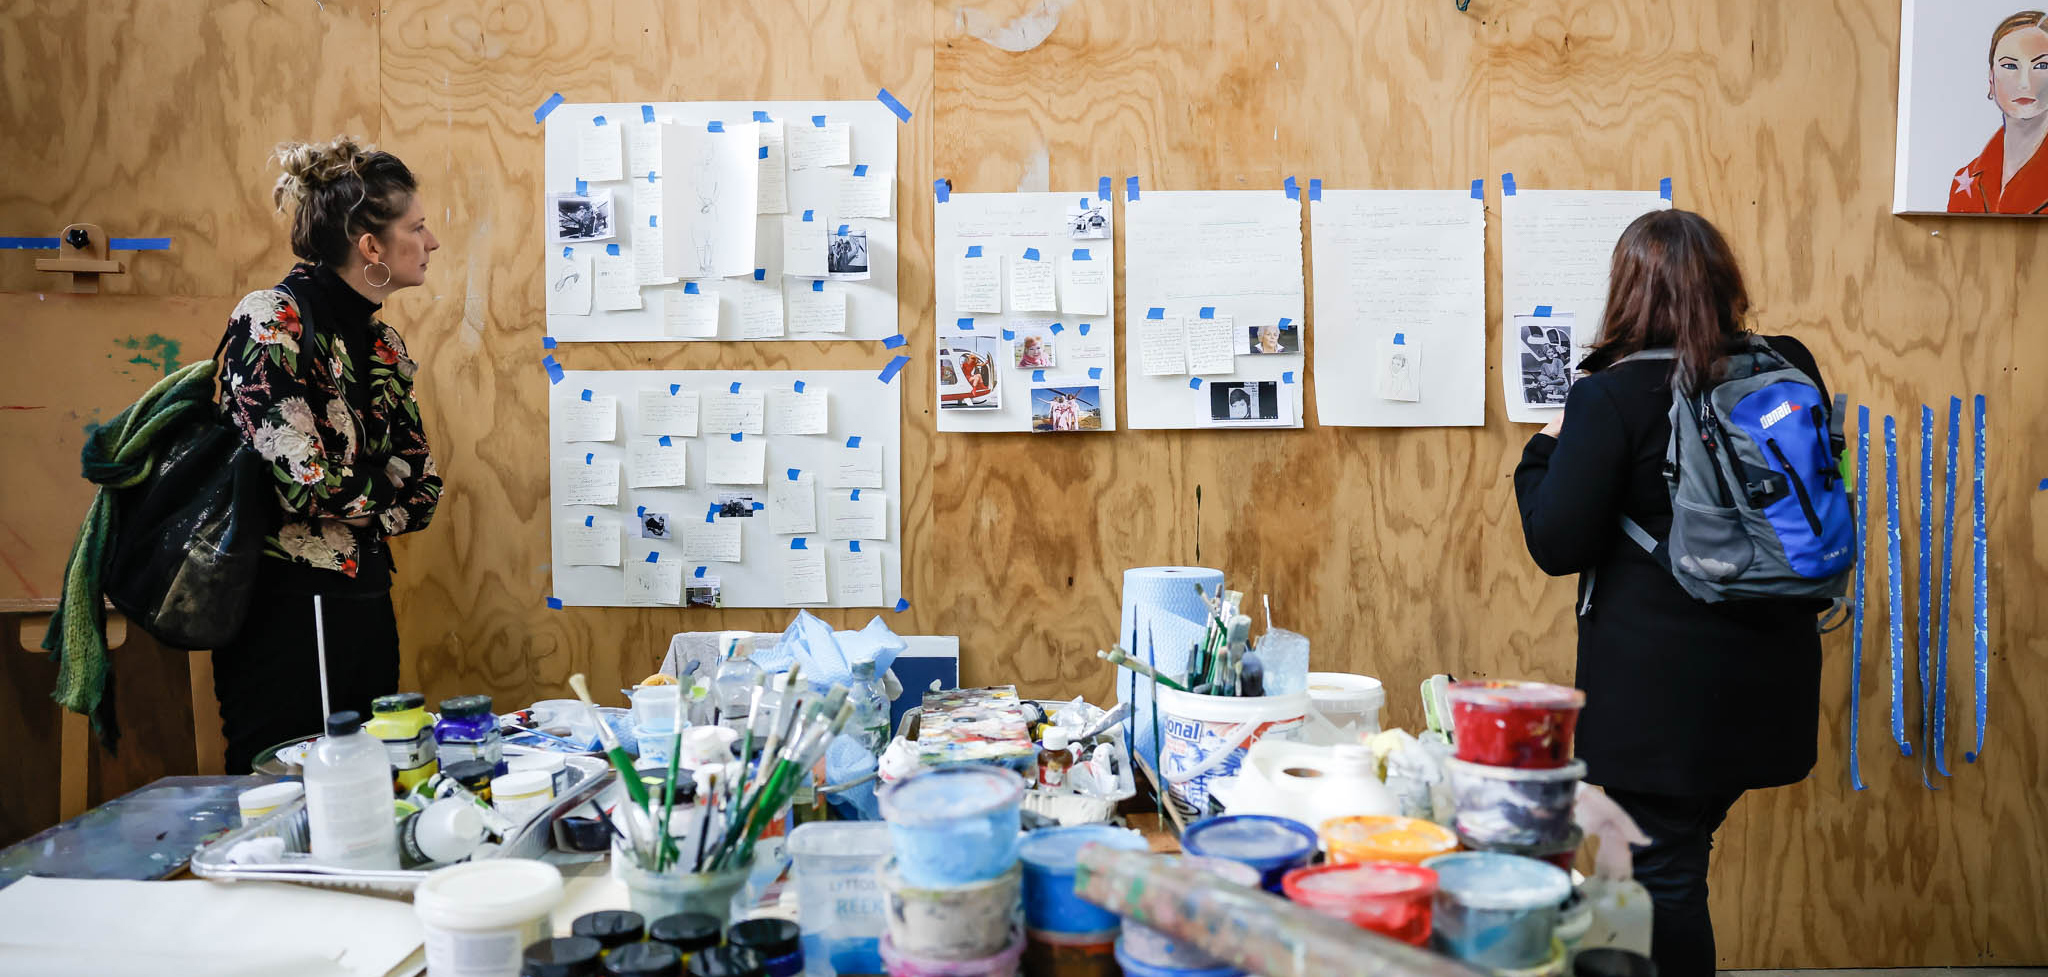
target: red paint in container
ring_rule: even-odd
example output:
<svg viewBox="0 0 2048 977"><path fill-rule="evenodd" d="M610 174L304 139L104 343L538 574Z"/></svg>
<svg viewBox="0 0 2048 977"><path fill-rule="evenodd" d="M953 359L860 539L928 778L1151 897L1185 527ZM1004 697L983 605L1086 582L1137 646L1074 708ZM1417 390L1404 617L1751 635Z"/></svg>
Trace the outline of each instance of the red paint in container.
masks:
<svg viewBox="0 0 2048 977"><path fill-rule="evenodd" d="M1431 932L1433 896L1437 888L1437 872L1421 866L1388 862L1368 862L1300 868L1287 872L1282 887L1289 900L1321 914L1347 920L1362 929L1418 946L1426 946Z"/></svg>
<svg viewBox="0 0 2048 977"><path fill-rule="evenodd" d="M1527 769L1551 769L1564 766L1573 759L1573 738L1579 713L1585 702L1584 693L1577 689L1537 682L1454 683L1448 690L1456 738L1457 758L1473 763Z"/></svg>

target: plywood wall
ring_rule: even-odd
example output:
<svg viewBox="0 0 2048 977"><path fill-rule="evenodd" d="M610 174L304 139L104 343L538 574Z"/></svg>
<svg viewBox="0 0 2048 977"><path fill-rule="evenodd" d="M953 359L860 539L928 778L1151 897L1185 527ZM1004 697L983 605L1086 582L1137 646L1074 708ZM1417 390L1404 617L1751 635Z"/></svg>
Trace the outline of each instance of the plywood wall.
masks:
<svg viewBox="0 0 2048 977"><path fill-rule="evenodd" d="M2048 805L2040 724L2048 720L2048 492L2048 330L2037 322L2048 280L2031 273L2044 225L1890 217L1898 6L1891 0L1789 3L1778 0L1475 0L1464 14L1449 0L985 0L973 7L895 0L307 3L112 1L14 4L0 23L1 120L19 137L0 145L0 234L50 233L73 219L97 219L118 235L173 235L173 252L135 257L121 297L46 303L26 255L0 259L0 315L11 347L0 368L4 445L0 596L49 595L84 490L68 477L81 419L131 400L149 372L102 345L184 329L191 351L242 291L274 282L288 261L281 224L268 211L266 145L348 130L377 140L415 167L443 243L428 284L388 310L424 367L419 390L449 491L432 531L401 542L399 604L408 679L432 695L487 689L508 702L558 694L575 670L603 689L650 669L669 632L685 628L780 628L778 612L545 611L549 574L540 232L541 132L530 112L553 91L573 101L867 97L886 85L916 113L901 129L902 320L918 357L904 373L906 611L888 622L903 632L960 634L967 682L1015 682L1037 695L1108 694L1111 679L1091 653L1112 640L1123 568L1158 563L1213 564L1315 641L1317 667L1375 673L1393 689L1390 722L1414 723L1413 687L1428 673L1571 678L1570 582L1542 578L1523 555L1508 478L1528 430L1507 425L1494 392L1485 429L1134 433L1067 439L932 434L930 180L947 176L963 191L1094 187L1097 177L1137 175L1157 189L1276 187L1290 174L1335 186L1459 188L1484 175L1495 220L1501 171L1532 188L1645 188L1670 175L1680 203L1718 221L1744 256L1762 325L1805 337L1836 387L1883 415L1981 391L1991 400L1994 723L1985 758L1931 794L1885 741L1877 668L1864 674L1866 793L1845 786L1847 641L1829 642L1821 767L1806 785L1749 796L1722 833L1713 880L1724 967L2048 964ZM884 352L845 344L573 346L561 358L572 369L878 367Z"/></svg>

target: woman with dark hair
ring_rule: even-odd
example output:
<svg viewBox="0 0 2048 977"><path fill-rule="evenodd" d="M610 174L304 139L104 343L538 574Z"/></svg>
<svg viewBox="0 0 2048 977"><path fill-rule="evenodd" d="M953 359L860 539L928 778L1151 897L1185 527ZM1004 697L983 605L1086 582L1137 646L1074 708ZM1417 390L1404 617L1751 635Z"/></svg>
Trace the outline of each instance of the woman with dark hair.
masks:
<svg viewBox="0 0 2048 977"><path fill-rule="evenodd" d="M1514 476L1527 547L1538 566L1550 575L1582 574L1575 683L1587 693L1576 741L1591 782L1604 788L1652 841L1634 849L1635 876L1651 893L1654 909L1653 952L1661 977L1711 976L1716 962L1706 880L1712 836L1743 791L1793 784L1805 778L1815 763L1821 662L1815 601L1756 600L1708 604L1690 597L1667 568L1622 534L1624 515L1661 540L1670 531L1671 509L1664 472L1673 388L1697 395L1713 385L1721 359L1748 346L1748 298L1733 254L1720 233L1698 214L1671 209L1644 215L1626 229L1613 252L1603 338L1586 357L1562 415L1530 440ZM1791 337L1771 336L1768 345L1826 392L1812 354ZM1676 358L1626 358L1652 348L1675 350Z"/></svg>
<svg viewBox="0 0 2048 977"><path fill-rule="evenodd" d="M429 255L440 245L426 223L414 176L396 157L343 136L325 145L286 144L275 155L283 171L272 193L277 208L292 210L291 247L301 260L277 286L249 293L233 311L223 343L221 410L248 438L273 477L277 506L247 621L239 638L214 652L214 677L227 743L227 772L246 772L259 750L322 730L322 684L335 711L354 710L368 717L372 697L395 691L398 679L398 639L390 590L394 566L385 538L426 528L442 490L412 390L417 368L397 332L375 317L392 292L424 283ZM323 680L316 655L314 594L323 597L327 668Z"/></svg>

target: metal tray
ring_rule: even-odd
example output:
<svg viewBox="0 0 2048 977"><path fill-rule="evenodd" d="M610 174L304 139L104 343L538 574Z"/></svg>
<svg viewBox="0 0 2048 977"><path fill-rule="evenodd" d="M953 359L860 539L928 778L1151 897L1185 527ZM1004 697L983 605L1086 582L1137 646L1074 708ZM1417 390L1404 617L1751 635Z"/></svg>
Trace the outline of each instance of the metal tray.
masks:
<svg viewBox="0 0 2048 977"><path fill-rule="evenodd" d="M1106 796L1087 794L1068 788L1048 788L1033 783L1025 794L1023 807L1057 819L1062 808L1072 811L1078 807L1093 807L1082 812L1078 821L1068 819L1067 823L1111 822L1120 803L1137 796L1135 773L1123 732L1123 725L1119 723L1100 734L1089 744L1091 751L1096 744L1107 743L1114 749L1119 774L1116 793ZM899 724L898 735L914 742L918 731L921 706L907 710ZM1056 709L1073 707L1072 700L1032 700L1051 715ZM1106 712L1091 703L1091 723L1100 719Z"/></svg>

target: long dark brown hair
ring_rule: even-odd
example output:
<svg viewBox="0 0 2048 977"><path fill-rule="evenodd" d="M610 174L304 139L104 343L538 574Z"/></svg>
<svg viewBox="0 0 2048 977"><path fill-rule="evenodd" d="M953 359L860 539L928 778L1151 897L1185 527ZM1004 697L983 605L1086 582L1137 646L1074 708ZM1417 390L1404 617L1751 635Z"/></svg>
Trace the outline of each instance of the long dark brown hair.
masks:
<svg viewBox="0 0 2048 977"><path fill-rule="evenodd" d="M1673 209L1653 212L1636 219L1622 234L1613 253L1601 339L1581 362L1580 369L1589 374L1612 366L1621 358L1646 349L1671 348L1677 352L1670 381L1690 393L1702 390L1712 384L1715 365L1745 332L1750 303L1736 259L1723 236L1708 220L1693 212Z"/></svg>

